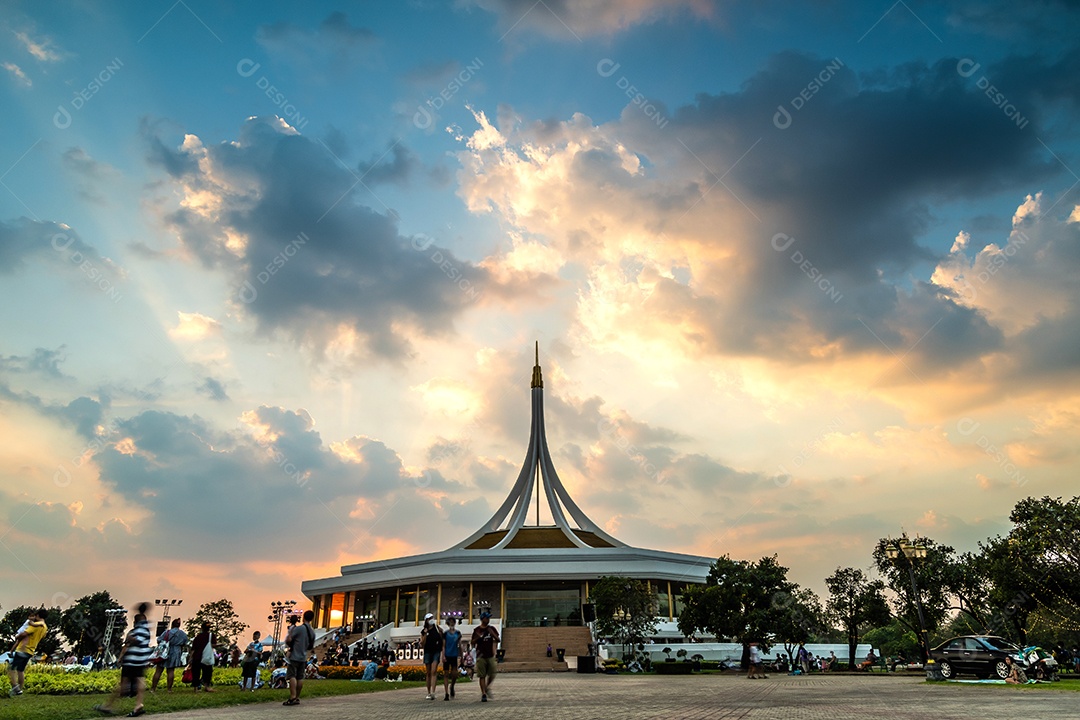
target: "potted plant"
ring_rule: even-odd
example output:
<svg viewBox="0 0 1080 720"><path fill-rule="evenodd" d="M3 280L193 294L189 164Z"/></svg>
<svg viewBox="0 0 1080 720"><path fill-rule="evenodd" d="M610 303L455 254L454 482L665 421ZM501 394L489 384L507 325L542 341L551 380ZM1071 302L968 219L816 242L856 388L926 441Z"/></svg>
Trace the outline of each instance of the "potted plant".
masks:
<svg viewBox="0 0 1080 720"><path fill-rule="evenodd" d="M671 663L676 661L670 657L672 650L670 647L665 647L661 650L665 655L665 662Z"/></svg>
<svg viewBox="0 0 1080 720"><path fill-rule="evenodd" d="M702 667L701 663L704 659L704 656L700 654L695 654L690 658L693 666L693 671L697 672L701 671Z"/></svg>
<svg viewBox="0 0 1080 720"><path fill-rule="evenodd" d="M687 650L685 649L679 649L676 654L679 659L685 661L685 659L687 655Z"/></svg>

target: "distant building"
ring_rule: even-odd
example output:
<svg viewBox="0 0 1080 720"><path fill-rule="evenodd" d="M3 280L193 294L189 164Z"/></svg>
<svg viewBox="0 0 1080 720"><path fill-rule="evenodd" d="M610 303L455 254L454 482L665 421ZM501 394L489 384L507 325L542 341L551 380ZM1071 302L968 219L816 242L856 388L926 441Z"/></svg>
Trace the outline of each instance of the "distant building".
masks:
<svg viewBox="0 0 1080 720"><path fill-rule="evenodd" d="M544 625L582 625L590 584L608 574L647 580L656 591L660 636L680 637L675 623L681 608L681 593L685 585L705 583L713 558L631 547L606 533L577 506L561 482L550 457L545 430L542 377L537 353L531 382L532 418L527 454L518 478L503 503L487 522L468 538L445 551L344 566L340 576L302 582L302 591L313 603L316 627L326 628L353 625L358 633L383 628L382 637L401 641L415 636L426 612L441 618L453 614L466 626L476 624L481 607L490 608L495 622L504 627L534 627ZM542 490L555 525L539 525L539 499ZM532 499L537 502L536 525L527 525Z"/></svg>

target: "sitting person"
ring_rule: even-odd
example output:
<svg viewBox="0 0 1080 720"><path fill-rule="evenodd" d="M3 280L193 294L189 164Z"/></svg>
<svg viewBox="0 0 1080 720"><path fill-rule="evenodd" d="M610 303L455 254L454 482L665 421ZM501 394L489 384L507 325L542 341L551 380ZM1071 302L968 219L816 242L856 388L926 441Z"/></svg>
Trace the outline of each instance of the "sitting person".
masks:
<svg viewBox="0 0 1080 720"><path fill-rule="evenodd" d="M369 660L366 664L362 680L367 681L372 681L376 679L376 674L378 669L378 665L376 662Z"/></svg>
<svg viewBox="0 0 1080 720"><path fill-rule="evenodd" d="M822 671L831 671L836 669L837 665L837 658L834 651L830 651L829 657L822 660Z"/></svg>
<svg viewBox="0 0 1080 720"><path fill-rule="evenodd" d="M906 657L902 651L898 651L897 655L892 658L890 665L890 671L895 672L898 665L907 665L908 661Z"/></svg>
<svg viewBox="0 0 1080 720"><path fill-rule="evenodd" d="M868 670L874 666L877 662L877 657L872 648L867 656L866 660L861 663L858 667L859 670Z"/></svg>
<svg viewBox="0 0 1080 720"><path fill-rule="evenodd" d="M1027 678L1016 664L1011 656L1007 656L1005 661L1009 669L1009 673L1005 680L1006 684L1026 684Z"/></svg>
<svg viewBox="0 0 1080 720"><path fill-rule="evenodd" d="M277 658L274 669L271 673L271 678L270 683L272 689L288 689L287 672L283 658L279 657Z"/></svg>

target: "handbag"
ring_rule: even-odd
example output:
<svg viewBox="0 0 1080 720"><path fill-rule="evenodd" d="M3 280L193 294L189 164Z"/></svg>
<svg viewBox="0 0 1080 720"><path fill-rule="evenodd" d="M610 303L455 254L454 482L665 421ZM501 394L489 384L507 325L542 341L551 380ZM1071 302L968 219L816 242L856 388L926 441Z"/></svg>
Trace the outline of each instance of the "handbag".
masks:
<svg viewBox="0 0 1080 720"><path fill-rule="evenodd" d="M183 683L191 683L193 679L192 667L187 667L182 674L182 678L181 679Z"/></svg>
<svg viewBox="0 0 1080 720"><path fill-rule="evenodd" d="M150 662L154 664L159 664L165 661L168 656L170 647L169 640L171 630L165 633L163 641L159 642L152 653Z"/></svg>
<svg viewBox="0 0 1080 720"><path fill-rule="evenodd" d="M212 634L209 634L207 643L202 652L201 659L201 663L205 665L214 665L215 661L215 653L212 642Z"/></svg>

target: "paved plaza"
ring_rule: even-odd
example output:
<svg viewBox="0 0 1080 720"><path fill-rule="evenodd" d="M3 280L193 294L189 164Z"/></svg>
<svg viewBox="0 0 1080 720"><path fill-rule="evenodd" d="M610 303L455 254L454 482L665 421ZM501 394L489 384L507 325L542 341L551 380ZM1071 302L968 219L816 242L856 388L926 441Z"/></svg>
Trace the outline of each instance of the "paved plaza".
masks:
<svg viewBox="0 0 1080 720"><path fill-rule="evenodd" d="M476 682L460 686L457 699L425 701L423 688L308 700L292 708L275 703L169 714L170 720L257 720L289 718L340 720L344 718L476 718L486 716L523 720L662 719L667 720L745 719L796 720L922 720L1048 718L1080 718L1080 694L1049 689L1036 690L1002 686L947 684L925 685L919 677L812 676L808 677L778 676L753 681L733 675L678 677L554 674L507 674L496 679L493 702L481 704Z"/></svg>

